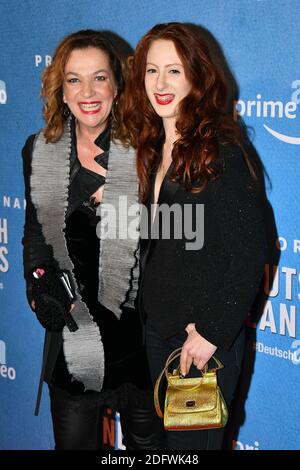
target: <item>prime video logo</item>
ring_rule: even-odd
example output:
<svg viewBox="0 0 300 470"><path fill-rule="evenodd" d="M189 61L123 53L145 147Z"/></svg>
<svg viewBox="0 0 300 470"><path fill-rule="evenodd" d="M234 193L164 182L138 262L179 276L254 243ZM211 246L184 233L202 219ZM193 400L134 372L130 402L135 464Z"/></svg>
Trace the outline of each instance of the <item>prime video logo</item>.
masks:
<svg viewBox="0 0 300 470"><path fill-rule="evenodd" d="M0 104L6 104L7 99L6 86L5 82L1 80L0 81Z"/></svg>
<svg viewBox="0 0 300 470"><path fill-rule="evenodd" d="M6 364L6 343L2 340L0 340L0 377L11 380L15 380L16 378L16 372L14 368L12 367L8 367Z"/></svg>
<svg viewBox="0 0 300 470"><path fill-rule="evenodd" d="M286 102L278 100L263 100L262 95L258 93L255 100L239 100L234 102L234 115L237 119L237 115L250 117L263 118L272 118L281 119L283 118L292 120L297 118L297 107L300 102L300 80L294 80L291 85L292 92L290 101ZM287 135L276 130L269 126L263 123L263 127L274 137L283 142L294 145L300 145L300 137L296 136Z"/></svg>

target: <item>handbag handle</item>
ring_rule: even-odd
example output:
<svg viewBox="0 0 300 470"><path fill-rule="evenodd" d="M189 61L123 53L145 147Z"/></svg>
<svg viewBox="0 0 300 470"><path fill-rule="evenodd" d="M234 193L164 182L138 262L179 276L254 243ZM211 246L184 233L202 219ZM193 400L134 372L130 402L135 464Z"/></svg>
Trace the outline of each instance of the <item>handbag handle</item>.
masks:
<svg viewBox="0 0 300 470"><path fill-rule="evenodd" d="M169 367L172 362L181 355L182 348L178 348L171 353L167 359L164 367L156 381L154 391L154 403L157 415L161 418L163 418L163 414L160 406L159 399L159 389L162 377L165 374L167 381L170 374L168 372ZM203 376L209 372L215 371L220 369L224 367L217 357L213 355L212 358L216 363L217 367L208 370L208 363L205 364L204 368L200 370ZM177 371L180 369L178 365ZM198 384L194 389L198 388Z"/></svg>

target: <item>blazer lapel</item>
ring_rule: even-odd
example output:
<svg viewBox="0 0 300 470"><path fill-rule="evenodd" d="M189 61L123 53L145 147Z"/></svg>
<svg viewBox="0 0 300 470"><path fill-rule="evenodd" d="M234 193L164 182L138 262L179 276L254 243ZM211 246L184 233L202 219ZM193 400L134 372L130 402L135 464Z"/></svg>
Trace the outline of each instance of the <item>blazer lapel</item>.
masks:
<svg viewBox="0 0 300 470"><path fill-rule="evenodd" d="M142 209L142 223L147 221L147 227L148 229L147 238L141 238L141 266L142 270L143 270L148 260L156 245L157 239L152 239L151 235L152 227L156 221L158 210L156 212L154 220L152 220L151 213L151 208L154 203L154 196L155 184L156 172L151 177L151 190L150 195L146 203ZM158 205L163 203L170 206L175 203L176 197L175 199L176 194L180 187L180 184L172 181L168 177L170 173L172 164L171 164L169 169L163 180L160 190L158 201Z"/></svg>
<svg viewBox="0 0 300 470"><path fill-rule="evenodd" d="M152 174L151 178L151 189L150 194L146 202L142 205L141 216L141 228L140 251L140 256L141 270L143 271L144 267L145 267L149 252L151 243L151 228L152 224L151 215L151 209L154 199L154 192L155 174Z"/></svg>
<svg viewBox="0 0 300 470"><path fill-rule="evenodd" d="M176 182L171 181L168 176L170 172L170 169L164 178L160 189L160 192L158 200L158 204L165 203L169 205L172 205L175 201L175 196L180 187L180 184ZM153 192L154 194L154 189Z"/></svg>

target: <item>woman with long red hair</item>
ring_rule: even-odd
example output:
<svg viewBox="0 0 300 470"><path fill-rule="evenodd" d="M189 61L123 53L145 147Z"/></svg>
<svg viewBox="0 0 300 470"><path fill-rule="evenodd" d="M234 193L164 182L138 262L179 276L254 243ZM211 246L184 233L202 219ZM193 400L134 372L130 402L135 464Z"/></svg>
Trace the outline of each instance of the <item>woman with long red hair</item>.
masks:
<svg viewBox="0 0 300 470"><path fill-rule="evenodd" d="M154 26L139 42L132 63L126 94L125 122L137 151L137 168L140 185L140 200L151 215L142 219L140 305L146 326L146 345L153 383L157 379L169 355L175 348L182 347L180 362L181 373L196 376L214 354L225 365L217 377L228 407L232 400L241 368L244 349L244 322L257 294L263 272L267 249L259 183L253 163L243 150L242 131L227 110L227 88L222 72L212 59L204 31L192 24L171 23ZM165 432L168 449L221 449L224 437L224 429ZM148 231L143 224L147 222L150 227Z"/></svg>

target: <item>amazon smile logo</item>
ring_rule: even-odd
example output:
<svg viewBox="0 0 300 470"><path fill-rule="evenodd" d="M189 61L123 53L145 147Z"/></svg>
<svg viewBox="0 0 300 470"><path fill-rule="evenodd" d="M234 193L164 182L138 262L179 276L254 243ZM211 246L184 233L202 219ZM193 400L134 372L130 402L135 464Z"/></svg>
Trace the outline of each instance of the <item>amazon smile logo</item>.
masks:
<svg viewBox="0 0 300 470"><path fill-rule="evenodd" d="M239 116L262 118L269 119L276 119L276 124L272 125L262 124L266 131L279 140L288 144L296 145L300 145L300 135L294 135L283 133L280 129L280 119L292 120L297 119L298 104L300 103L300 80L295 80L291 85L292 90L291 99L290 101L284 102L280 100L264 100L260 93L257 94L255 100L239 100L234 102L234 116L236 120L239 114Z"/></svg>

